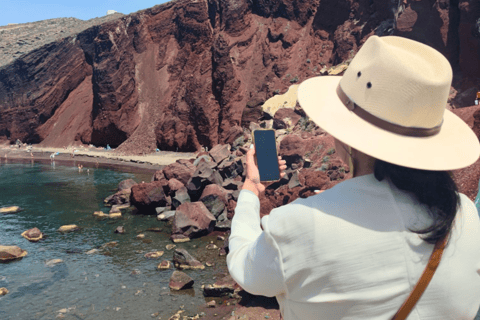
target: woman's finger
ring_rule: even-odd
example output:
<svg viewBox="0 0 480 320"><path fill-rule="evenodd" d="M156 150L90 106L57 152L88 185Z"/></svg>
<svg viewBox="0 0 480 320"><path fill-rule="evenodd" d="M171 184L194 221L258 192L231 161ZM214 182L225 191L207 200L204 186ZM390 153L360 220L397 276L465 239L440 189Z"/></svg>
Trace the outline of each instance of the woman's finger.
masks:
<svg viewBox="0 0 480 320"><path fill-rule="evenodd" d="M287 173L284 172L280 173L280 178L283 178L286 174Z"/></svg>

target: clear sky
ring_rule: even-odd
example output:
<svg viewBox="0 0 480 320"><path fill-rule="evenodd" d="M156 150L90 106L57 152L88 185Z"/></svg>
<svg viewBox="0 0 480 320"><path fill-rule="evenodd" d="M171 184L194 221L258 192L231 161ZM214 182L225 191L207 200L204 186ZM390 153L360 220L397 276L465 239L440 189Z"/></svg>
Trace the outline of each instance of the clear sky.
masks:
<svg viewBox="0 0 480 320"><path fill-rule="evenodd" d="M55 18L72 17L85 20L106 15L107 10L115 10L120 13L127 14L155 6L162 3L169 2L168 0L0 0L0 27L9 23L23 23Z"/></svg>

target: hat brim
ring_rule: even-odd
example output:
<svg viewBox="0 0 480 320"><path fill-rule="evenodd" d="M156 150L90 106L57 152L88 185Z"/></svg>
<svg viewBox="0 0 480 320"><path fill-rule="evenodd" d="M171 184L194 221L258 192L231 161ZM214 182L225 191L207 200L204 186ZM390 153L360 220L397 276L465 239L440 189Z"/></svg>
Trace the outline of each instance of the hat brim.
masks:
<svg viewBox="0 0 480 320"><path fill-rule="evenodd" d="M400 135L387 131L369 123L347 109L337 96L336 89L340 81L341 76L322 76L311 78L301 83L298 90L298 101L305 112L318 126L342 142L366 154L381 160L402 166L426 170L453 170L466 167L474 163L480 157L480 146L478 138L465 122L449 110L445 110L443 123L439 133L429 137L413 137Z"/></svg>

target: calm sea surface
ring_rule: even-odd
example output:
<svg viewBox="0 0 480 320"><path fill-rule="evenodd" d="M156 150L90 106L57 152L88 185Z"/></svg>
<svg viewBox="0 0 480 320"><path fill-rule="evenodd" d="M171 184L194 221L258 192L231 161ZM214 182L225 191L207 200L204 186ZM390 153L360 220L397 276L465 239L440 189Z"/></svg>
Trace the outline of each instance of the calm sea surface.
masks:
<svg viewBox="0 0 480 320"><path fill-rule="evenodd" d="M167 287L172 270L158 271L155 266L163 259L171 260L173 253L164 248L169 242L170 227L153 216L137 215L133 212L124 213L122 219L98 221L92 216L92 212L100 210L108 212L109 208L103 207L103 199L114 192L120 181L131 178L138 182L150 180L152 173L131 173L91 167L87 175L86 168L80 173L75 165L65 166L35 163L23 164L2 162L0 166L0 207L17 205L25 209L20 213L0 216L0 245L16 245L29 252L22 260L6 264L0 264L0 287L5 287L11 292L0 299L0 319L54 319L62 312L66 319L152 319L152 315L156 314L155 318L167 319L183 306L186 311L183 315L194 315L205 301L200 289L201 285L213 283L213 278L226 271L224 259L217 260L217 250L209 251L203 249L208 241L215 240L215 235L176 246L184 248L201 261L216 261L215 267L197 271L186 271L195 281L194 288L180 293L173 292ZM21 232L37 226L48 238L33 244L20 236ZM76 224L82 228L80 232L61 234L56 229L65 224ZM155 250L163 250L166 254L159 260L146 260L143 254ZM101 250L96 254L86 255L87 251L101 246L112 241L118 241L118 246ZM52 259L61 259L65 262L49 268L45 262ZM120 224L126 228L127 234L115 234L114 230ZM149 227L162 227L164 232L156 233L145 231ZM136 235L141 232L145 233L147 241L137 240Z"/></svg>

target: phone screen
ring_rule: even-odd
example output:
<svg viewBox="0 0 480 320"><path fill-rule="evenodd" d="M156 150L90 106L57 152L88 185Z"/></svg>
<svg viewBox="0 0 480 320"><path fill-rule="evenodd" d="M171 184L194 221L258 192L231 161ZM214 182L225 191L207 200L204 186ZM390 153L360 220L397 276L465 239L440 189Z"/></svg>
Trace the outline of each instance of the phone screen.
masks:
<svg viewBox="0 0 480 320"><path fill-rule="evenodd" d="M254 133L255 152L261 181L272 181L279 180L280 176L277 153L275 136L275 132L272 130L255 130Z"/></svg>

